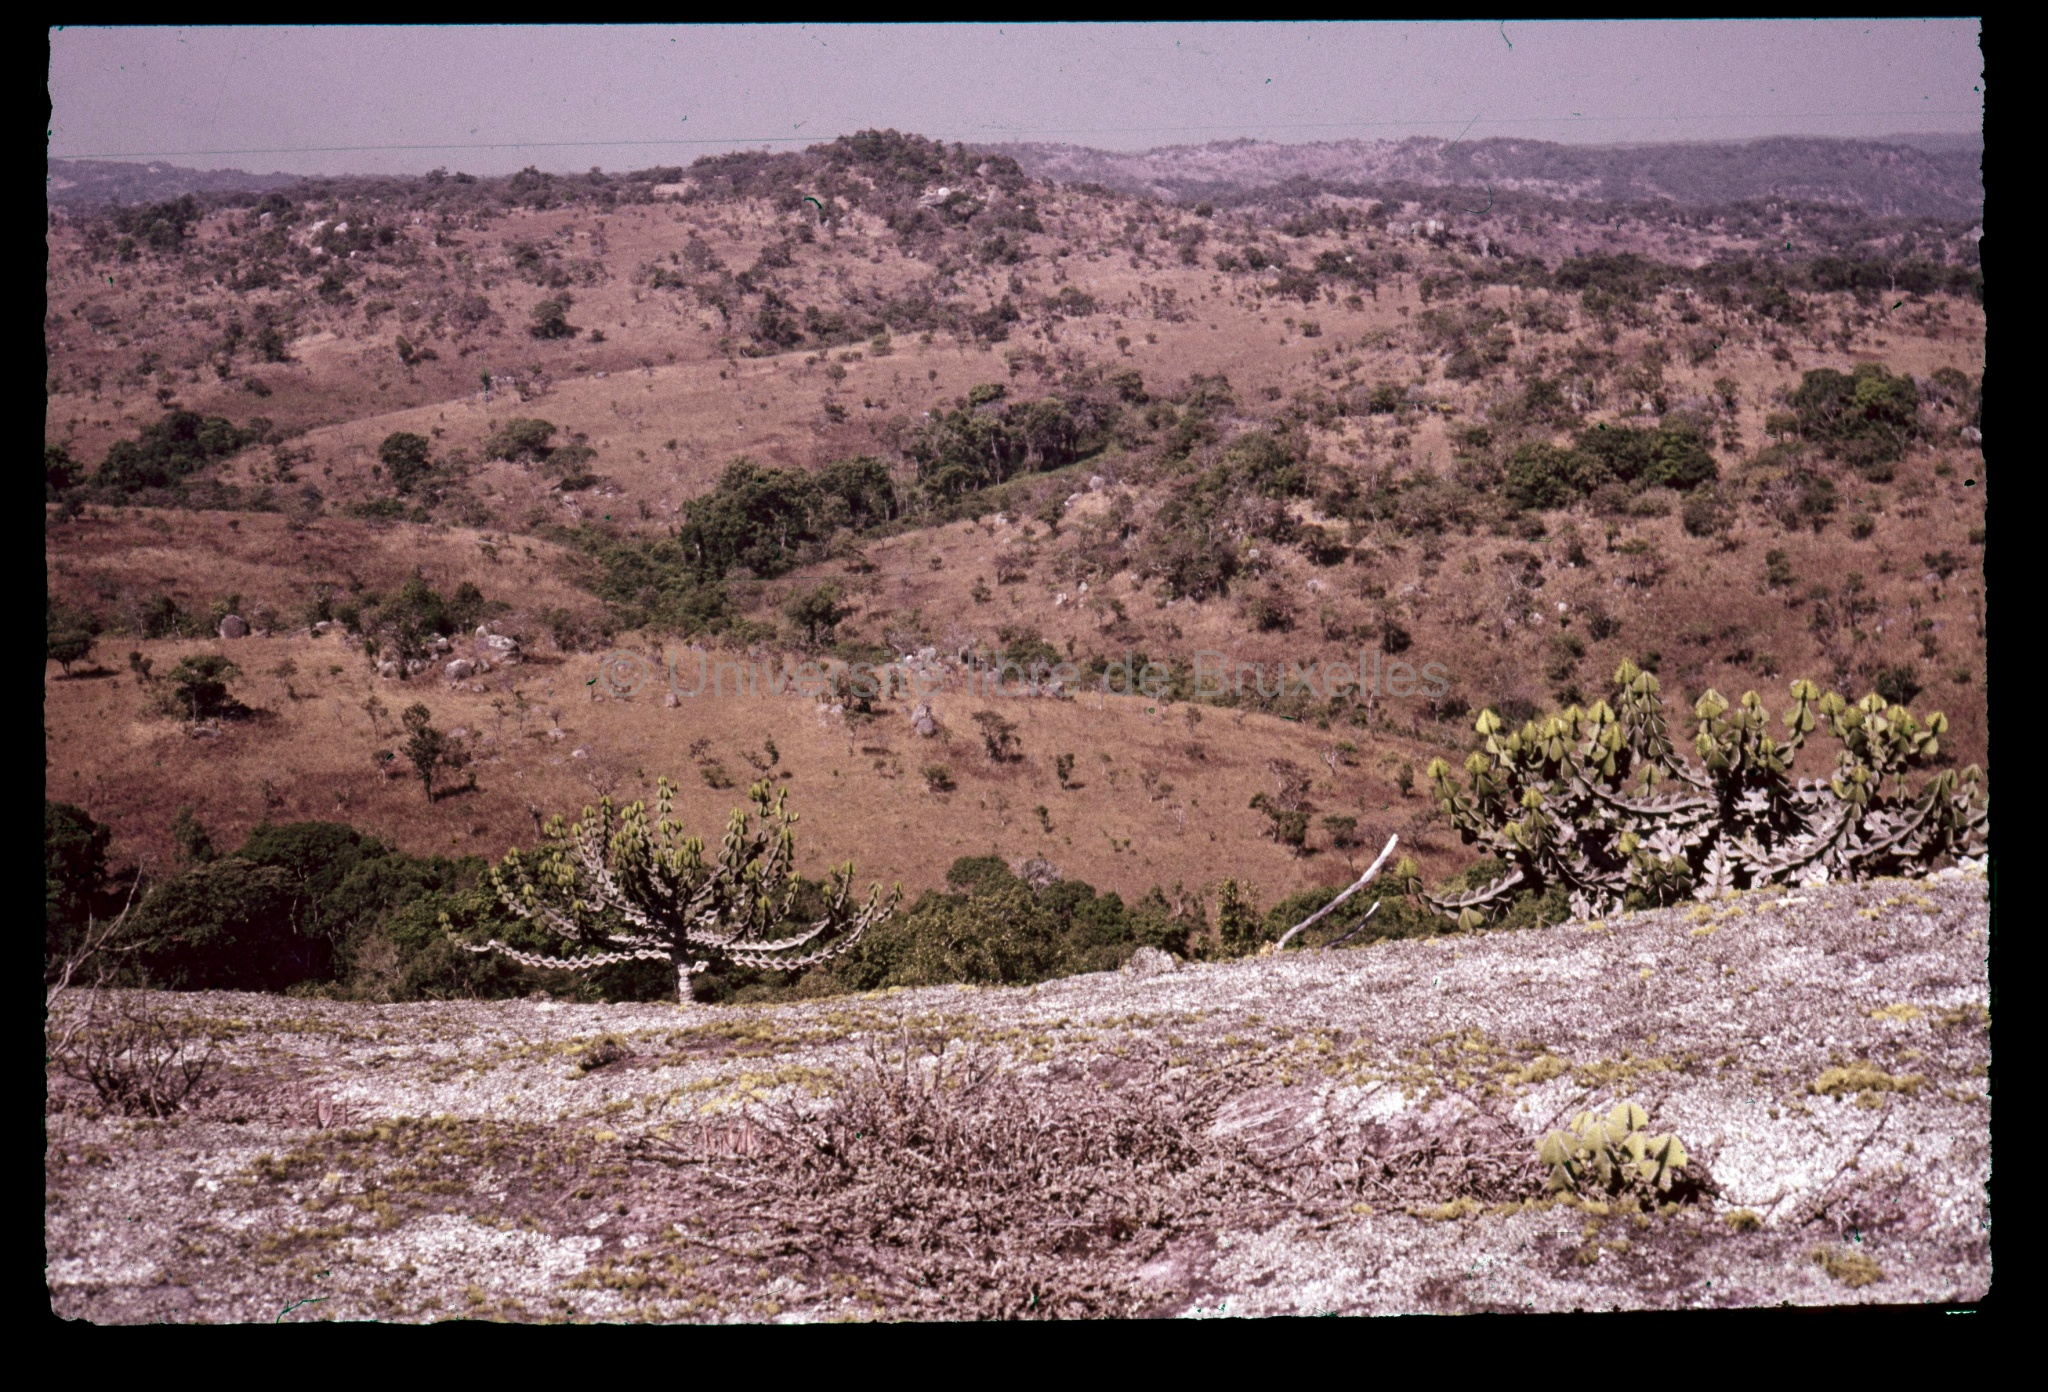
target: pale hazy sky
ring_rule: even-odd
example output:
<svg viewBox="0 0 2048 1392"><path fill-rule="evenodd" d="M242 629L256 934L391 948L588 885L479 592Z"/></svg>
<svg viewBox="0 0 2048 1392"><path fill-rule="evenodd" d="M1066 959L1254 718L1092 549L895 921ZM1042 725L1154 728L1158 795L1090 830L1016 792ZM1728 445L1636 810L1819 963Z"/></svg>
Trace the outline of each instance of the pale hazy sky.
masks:
<svg viewBox="0 0 2048 1392"><path fill-rule="evenodd" d="M421 172L436 166L494 175L532 164L555 171L675 164L735 148L792 148L874 126L969 142L1040 139L1122 150L1248 137L1292 142L1360 138L1515 136L1577 143L1980 131L1984 100L1976 20L1799 21L747 26L64 28L51 30L49 155L78 158L153 158L195 167L314 173Z"/></svg>

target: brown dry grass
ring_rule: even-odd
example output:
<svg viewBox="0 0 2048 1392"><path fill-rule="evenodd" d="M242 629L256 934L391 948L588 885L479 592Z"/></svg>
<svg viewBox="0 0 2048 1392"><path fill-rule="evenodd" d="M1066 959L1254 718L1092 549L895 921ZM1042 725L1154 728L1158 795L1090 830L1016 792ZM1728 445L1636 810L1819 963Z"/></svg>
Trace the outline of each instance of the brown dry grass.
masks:
<svg viewBox="0 0 2048 1392"><path fill-rule="evenodd" d="M680 778L679 817L714 838L771 739L803 824L799 845L806 874L852 857L862 878L934 887L959 855L1047 856L1068 876L1131 895L1180 881L1192 892L1227 875L1252 879L1275 895L1355 876L1358 851L1295 857L1263 835L1265 820L1245 807L1255 792L1274 790L1270 762L1285 758L1320 775L1309 796L1323 812L1356 815L1375 845L1397 829L1410 841L1423 798L1402 799L1391 778L1398 761L1424 762L1431 747L1395 736L1353 735L1371 755L1331 780L1318 757L1337 735L1265 716L1211 710L1192 731L1178 709L1125 696L1058 702L940 692L931 698L944 732L929 742L910 733L901 702L870 725L824 716L802 696L691 699L666 709L659 681L631 699L597 696L598 657L539 653L529 665L492 672L483 695L426 680L386 682L335 638L273 637L232 643L164 640L134 644L163 672L193 651L226 651L246 673L234 689L259 717L227 724L218 740L190 737L179 723L146 712L147 694L126 674L48 681L49 796L76 803L115 828L119 855L169 862L171 813L188 804L225 847L261 820L345 820L418 853L497 855L535 839L533 811L573 813L607 790L624 799L650 794L657 775ZM437 729L468 731L479 787L429 803L413 778L386 778L374 756L398 745L397 714L415 700L429 705ZM990 708L1019 723L1022 760L997 766L988 760L971 717ZM920 773L928 763L949 767L957 789L935 794ZM1072 789L1059 787L1053 756L1077 755ZM735 786L711 788L697 770L716 760ZM1458 858L1424 855L1439 870ZM1050 833L1032 810L1047 807Z"/></svg>
<svg viewBox="0 0 2048 1392"><path fill-rule="evenodd" d="M483 464L465 486L491 530L321 519L299 533L271 514L103 513L48 531L45 568L54 594L106 614L162 589L193 611L231 593L286 614L321 580L386 589L418 565L443 592L468 579L515 608L515 625L557 606L592 615L574 557L517 532L540 520L609 520L629 531L661 528L737 453L796 466L884 449L891 424L946 405L977 381L1039 391L1062 354L1140 370L1155 390L1197 373L1227 373L1247 419L1308 386L1425 380L1436 407L1400 424L1352 419L1310 439L1334 469L1451 465L1451 435L1519 377L1551 371L1598 330L1567 298L1564 333L1514 326L1514 359L1491 381L1447 383L1413 331L1421 273L1447 265L1447 252L1404 241L1412 270L1361 304L1262 301L1206 261L1231 230L1219 219L1197 268L1114 249L1125 205L1063 190L1045 197L1024 265L959 270L955 281L971 304L1012 293L1027 317L996 347L897 335L889 357L829 355L847 376L835 383L805 351L752 360L725 357L717 313L640 283L638 269L699 235L735 270L789 228L765 207L651 205L607 215L519 212L470 230L382 294L463 281L489 296L502 322L408 373L389 348L402 316L368 324L356 308L309 309L290 365L252 367L274 390L260 402L202 365L222 312L276 295L238 296L147 258L105 279L63 226L51 232L48 435L87 460L158 413L157 386L191 407L308 428L309 477L337 504L381 493L369 470L383 435L404 428L469 451L509 415L541 415L596 445L603 488L564 499L528 468ZM356 820L413 848L492 852L531 837L530 808L575 809L597 784L634 792L662 772L683 772L688 815L710 831L737 793L707 789L689 772L688 744L703 737L737 780L765 734L785 749L814 864L853 855L864 874L928 885L962 852L1045 853L1070 874L1125 891L1246 875L1278 891L1345 876L1334 854L1296 860L1264 838L1244 805L1278 757L1316 771L1334 739L1357 742L1360 759L1312 794L1320 812L1358 816L1368 841L1409 822L1390 777L1467 737L1396 702L1370 733L1213 712L1195 733L1132 702L1002 705L1023 724L1024 764L994 769L972 744L973 701L939 699L951 743L923 747L895 716L852 736L796 700L687 706L583 700L594 658L498 674L488 695L380 684L339 644L282 636L236 645L244 698L270 713L208 745L138 712L144 698L126 677L46 681L50 792L114 821L126 853L163 857L169 813L189 802L228 839L265 816ZM1728 545L1684 535L1676 516L1621 519L1616 543L1649 542L1669 567L1654 587L1628 584L1629 560L1606 549L1601 518L1576 518L1591 564L1567 567L1561 535L1544 539L1371 537L1368 561L1320 571L1284 547L1263 558L1301 616L1294 632L1258 635L1233 600L1171 605L1132 572L1093 582L1086 603L1055 604L1078 587L1041 531L1029 577L977 605L969 592L1031 525L955 524L872 543L863 577L832 564L740 592L763 619L793 585L835 575L857 591L852 636L994 646L1003 625L1030 627L1079 656L1135 649L1185 662L1204 648L1247 662L1350 660L1384 612L1414 635L1404 661L1442 662L1472 707L1513 697L1549 705L1559 602L1587 648L1569 678L1598 696L1619 659L1658 650L1669 697L1759 689L1774 703L1795 675L1865 690L1876 666L1915 661L1960 760L1983 759L1988 741L1971 573L1929 587L1919 557L1948 549L1972 561L1987 494L1975 455L1921 455L1884 486L1851 485L1826 532L1782 534L1747 505ZM1739 325L1715 357L1663 373L1674 401L1734 380L1739 438L1753 449L1774 396L1807 368L1879 359L1895 370L1983 369L1982 310L1947 300L1877 316L1846 351L1820 337L1850 300L1821 297L1815 331L1782 334L1794 360L1773 359L1767 338ZM490 733L478 791L431 805L371 766L395 719L363 713L372 696L394 712L423 695L440 725ZM831 304L848 284L900 291L932 271L860 215L840 237L800 246L779 281L793 302ZM577 287L572 323L604 329L608 342L538 343L523 324L546 291L512 274L508 243L547 237L605 267L599 284ZM1814 634L1804 591L1857 570L1877 606L1861 631ZM1681 331L1663 307L1607 344L1623 364ZM1031 308L1065 284L1093 294L1099 313L1059 323ZM477 391L482 368L550 379L532 401ZM135 647L166 669L198 645L106 639L101 662ZM1544 587L1516 595L1508 552L1542 556ZM1785 550L1799 585L1765 593L1764 552ZM1126 465L1113 452L1043 485L1064 489ZM1298 265L1338 242L1262 235ZM934 796L919 775L929 761L949 764L960 791ZM1069 511L1067 536L1108 507L1115 484ZM1750 489L1739 450L1721 457L1731 494ZM1059 789L1050 761L1076 753L1078 791ZM97 334L73 310L90 300L118 321ZM1845 518L1866 509L1876 520L1869 540L1851 540ZM1525 293L1491 286L1477 298L1513 310ZM244 485L259 477L253 454L221 471ZM1620 622L1612 638L1586 632L1596 607ZM1938 655L1922 657L1913 621L1931 621ZM516 690L542 713L501 716ZM565 740L544 738L550 708L561 708ZM850 411L842 426L821 414L828 395Z"/></svg>

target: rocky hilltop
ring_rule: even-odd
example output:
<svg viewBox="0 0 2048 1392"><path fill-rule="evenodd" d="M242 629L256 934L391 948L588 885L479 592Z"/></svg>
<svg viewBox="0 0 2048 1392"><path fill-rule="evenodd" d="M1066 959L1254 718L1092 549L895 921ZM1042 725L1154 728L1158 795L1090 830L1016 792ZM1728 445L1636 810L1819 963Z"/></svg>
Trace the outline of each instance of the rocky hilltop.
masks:
<svg viewBox="0 0 2048 1392"><path fill-rule="evenodd" d="M1294 144L1241 140L1121 153L1060 144L1025 143L986 147L1013 158L1034 178L1093 183L1128 193L1192 200L1288 184L1484 188L1550 199L1620 203L1667 202L1691 207L1766 199L1854 207L1874 215L1968 219L1983 215L1982 143L1913 140L1910 136L1877 141L1776 137L1752 141L1595 146L1516 139L1370 141L1354 140Z"/></svg>
<svg viewBox="0 0 2048 1392"><path fill-rule="evenodd" d="M748 1009L478 1001L379 1007L242 994L131 995L100 1001L214 1042L219 1061L187 1107L162 1120L103 1115L89 1086L52 1071L46 1149L46 1274L55 1313L92 1322L443 1319L732 1321L1151 1314L1178 1316L1599 1309L1976 1300L1990 1288L1987 910L1984 879L1947 871L1935 880L1764 892L1605 922L1198 965L1073 977L1026 989L935 988ZM1544 1198L1538 1142L1581 1112L1629 1100L1690 1153L1664 1207ZM58 1031L87 1003L72 997L52 1013Z"/></svg>

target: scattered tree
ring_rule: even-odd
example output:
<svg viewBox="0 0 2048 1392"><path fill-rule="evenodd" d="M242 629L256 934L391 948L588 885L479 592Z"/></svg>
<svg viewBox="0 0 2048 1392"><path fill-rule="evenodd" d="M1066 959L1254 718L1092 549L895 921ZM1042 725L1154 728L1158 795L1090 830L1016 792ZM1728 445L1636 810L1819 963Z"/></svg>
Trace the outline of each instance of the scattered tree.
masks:
<svg viewBox="0 0 2048 1392"><path fill-rule="evenodd" d="M581 331L567 322L567 312L574 300L565 293L558 297L542 301L535 306L528 331L534 338L546 340L573 338Z"/></svg>
<svg viewBox="0 0 2048 1392"><path fill-rule="evenodd" d="M980 728L990 762L1001 763L1016 758L1017 724L994 711L982 711L973 715L974 722Z"/></svg>
<svg viewBox="0 0 2048 1392"><path fill-rule="evenodd" d="M421 781L428 801L434 800L434 775L441 767L456 767L459 763L455 750L446 736L431 725L431 712L425 705L416 703L403 712L401 720L408 737L404 753Z"/></svg>
<svg viewBox="0 0 2048 1392"><path fill-rule="evenodd" d="M379 458L396 492L407 496L431 470L430 443L427 438L411 432L394 432L386 436L379 448Z"/></svg>
<svg viewBox="0 0 2048 1392"><path fill-rule="evenodd" d="M796 592L784 603L783 612L793 625L804 632L807 643L815 647L823 634L828 637L834 628L854 611L840 602L842 593L837 583L828 581Z"/></svg>
<svg viewBox="0 0 2048 1392"><path fill-rule="evenodd" d="M195 721L231 713L239 707L229 692L229 683L241 675L239 668L220 654L200 654L183 660L166 675L169 683L167 694L173 706Z"/></svg>

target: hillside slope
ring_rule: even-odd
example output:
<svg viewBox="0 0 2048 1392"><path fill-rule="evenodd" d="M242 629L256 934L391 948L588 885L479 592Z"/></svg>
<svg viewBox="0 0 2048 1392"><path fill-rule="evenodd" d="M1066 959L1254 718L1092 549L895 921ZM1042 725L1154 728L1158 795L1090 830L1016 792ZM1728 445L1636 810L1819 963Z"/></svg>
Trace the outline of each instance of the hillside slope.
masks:
<svg viewBox="0 0 2048 1392"><path fill-rule="evenodd" d="M1886 215L1971 218L1983 212L1982 141L1927 149L1902 142L1776 137L1744 142L1700 142L1597 146L1502 138L1452 141L1424 138L1391 141L1351 140L1294 144L1241 140L1122 153L1058 144L1017 143L985 147L1013 158L1032 176L1066 183L1089 182L1131 193L1190 199L1288 184L1493 188L1555 199L1609 202L1665 201L1694 206L1762 199L1841 205Z"/></svg>

